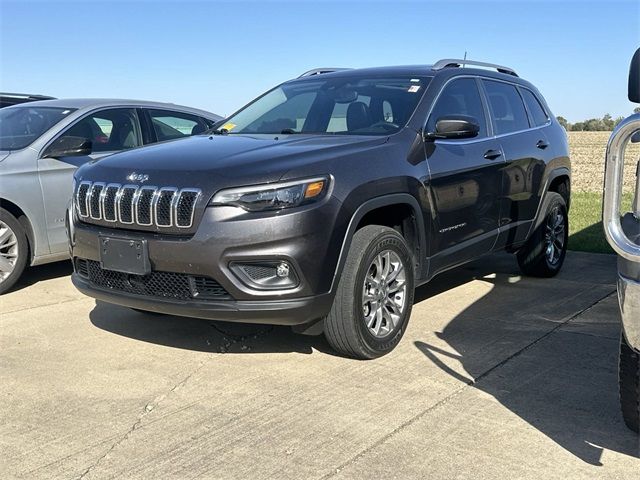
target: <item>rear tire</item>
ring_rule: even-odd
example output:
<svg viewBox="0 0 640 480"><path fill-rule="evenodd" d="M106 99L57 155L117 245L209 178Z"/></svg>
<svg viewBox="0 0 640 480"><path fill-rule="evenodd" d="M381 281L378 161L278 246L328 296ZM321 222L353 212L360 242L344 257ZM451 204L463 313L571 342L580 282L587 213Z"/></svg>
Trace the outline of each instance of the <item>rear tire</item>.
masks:
<svg viewBox="0 0 640 480"><path fill-rule="evenodd" d="M0 207L0 296L12 288L25 270L29 256L29 247L27 237L24 229L18 220L10 213Z"/></svg>
<svg viewBox="0 0 640 480"><path fill-rule="evenodd" d="M538 277L553 277L559 272L563 264L567 250L569 225L566 202L560 194L553 192L548 192L544 200L542 222L536 227L524 246L516 254L521 271L526 275Z"/></svg>
<svg viewBox="0 0 640 480"><path fill-rule="evenodd" d="M414 275L413 258L402 235L393 229L384 226L370 225L362 228L355 233L346 261L330 313L324 320L324 333L330 345L340 354L357 359L373 359L384 355L393 350L400 341L406 329L411 312L414 295Z"/></svg>
<svg viewBox="0 0 640 480"><path fill-rule="evenodd" d="M622 332L620 340L619 376L620 401L623 418L626 425L635 432L640 433L640 354L630 347Z"/></svg>

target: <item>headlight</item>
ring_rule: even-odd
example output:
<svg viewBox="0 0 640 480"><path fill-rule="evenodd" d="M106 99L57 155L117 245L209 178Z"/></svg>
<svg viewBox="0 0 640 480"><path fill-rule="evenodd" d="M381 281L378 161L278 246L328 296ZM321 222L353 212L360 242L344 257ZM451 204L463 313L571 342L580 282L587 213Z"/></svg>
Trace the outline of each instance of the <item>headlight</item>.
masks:
<svg viewBox="0 0 640 480"><path fill-rule="evenodd" d="M329 187L329 177L324 177L280 183L228 189L216 193L212 199L209 205L223 205L240 207L248 211L256 211L275 210L299 206L316 201L325 197Z"/></svg>

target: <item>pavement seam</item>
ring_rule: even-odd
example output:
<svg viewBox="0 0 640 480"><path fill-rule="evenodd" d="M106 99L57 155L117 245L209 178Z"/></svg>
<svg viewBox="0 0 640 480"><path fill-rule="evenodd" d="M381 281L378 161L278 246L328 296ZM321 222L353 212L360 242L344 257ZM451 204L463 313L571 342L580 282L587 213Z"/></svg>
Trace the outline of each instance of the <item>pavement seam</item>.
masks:
<svg viewBox="0 0 640 480"><path fill-rule="evenodd" d="M143 419L160 405L169 395L188 382L196 373L202 369L208 358L199 363L199 365L190 373L167 391L146 404L136 420L130 428L122 435L99 457L77 477L77 480L82 480L92 471L112 452L121 444L127 440L134 431L141 427Z"/></svg>
<svg viewBox="0 0 640 480"><path fill-rule="evenodd" d="M35 310L41 308L50 307L64 304L79 301L84 301L93 300L87 297L77 298L67 299L62 301L33 306L15 309L16 310L10 310L1 314L0 319L4 316L7 315L31 310Z"/></svg>
<svg viewBox="0 0 640 480"><path fill-rule="evenodd" d="M452 392L451 394L410 418L390 432L384 435L376 441L337 467L332 471L320 477L319 480L326 480L335 476L343 469L355 463L371 451L384 443L389 439L435 410L451 401L468 388L476 385L482 380L509 362L555 333L570 322L584 313L590 310L603 301L616 291L615 288L603 296L587 307L574 314L570 315L544 334L523 347L508 357L493 366L474 379L464 383L461 387Z"/></svg>

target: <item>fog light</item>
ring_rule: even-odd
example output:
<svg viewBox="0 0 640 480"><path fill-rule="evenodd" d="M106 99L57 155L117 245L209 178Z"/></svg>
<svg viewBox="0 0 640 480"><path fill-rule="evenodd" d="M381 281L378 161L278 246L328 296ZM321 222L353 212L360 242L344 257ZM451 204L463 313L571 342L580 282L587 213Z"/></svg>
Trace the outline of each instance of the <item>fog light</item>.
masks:
<svg viewBox="0 0 640 480"><path fill-rule="evenodd" d="M299 283L298 277L293 266L289 263L285 261L259 261L248 263L238 263L234 262L230 264L231 271L244 283L252 288L262 290L268 290L289 289L297 287Z"/></svg>
<svg viewBox="0 0 640 480"><path fill-rule="evenodd" d="M288 264L284 262L282 262L277 266L276 271L276 275L279 277L288 277L290 272L290 269Z"/></svg>

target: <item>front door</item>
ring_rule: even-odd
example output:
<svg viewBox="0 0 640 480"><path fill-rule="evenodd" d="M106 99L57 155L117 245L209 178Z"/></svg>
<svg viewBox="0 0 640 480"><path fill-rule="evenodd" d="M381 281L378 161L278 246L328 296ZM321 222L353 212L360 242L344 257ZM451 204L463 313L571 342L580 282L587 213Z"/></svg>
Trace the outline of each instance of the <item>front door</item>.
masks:
<svg viewBox="0 0 640 480"><path fill-rule="evenodd" d="M433 227L430 242L431 274L465 262L491 250L497 238L500 213L501 179L505 161L499 141L489 137L490 132L478 82L475 78L464 77L452 80L445 87L439 96L427 122L426 131L434 131L437 120L446 115L466 115L474 118L480 126L479 136L471 139L452 140L439 139L425 144L427 160L430 172L430 179L428 187L433 214Z"/></svg>
<svg viewBox="0 0 640 480"><path fill-rule="evenodd" d="M51 254L57 254L67 251L67 243L64 220L66 210L72 195L73 184L73 173L78 167L87 162L122 150L142 145L140 126L135 109L125 108L113 108L92 113L80 119L59 136L75 136L87 138L92 141L92 153L87 156L77 156L54 158L39 158L38 163L38 171L44 202L48 236Z"/></svg>

